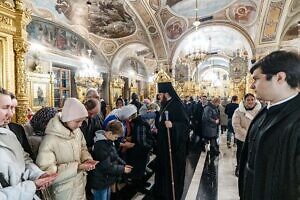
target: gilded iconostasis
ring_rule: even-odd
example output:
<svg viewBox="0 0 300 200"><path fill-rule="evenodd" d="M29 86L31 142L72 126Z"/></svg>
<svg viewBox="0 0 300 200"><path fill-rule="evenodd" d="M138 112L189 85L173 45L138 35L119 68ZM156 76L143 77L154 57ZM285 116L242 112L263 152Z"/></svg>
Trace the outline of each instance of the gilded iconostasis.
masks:
<svg viewBox="0 0 300 200"><path fill-rule="evenodd" d="M156 91L154 86L159 71L163 71L173 83L179 94L196 96L203 94L215 96L231 96L237 87L242 93L246 92L249 81L249 74L243 72L243 84L237 86L230 72L233 60L242 59L246 65L246 69L250 69L251 63L272 51L279 49L286 49L300 52L299 32L300 4L298 0L226 0L220 1L214 0L93 0L5 0L0 3L1 16L0 21L1 27L7 27L0 31L0 62L3 66L0 72L1 78L1 85L7 86L9 81L5 78L8 73L26 77L22 81L28 78L25 89L20 90L15 87L16 83L11 84L14 90L27 95L31 100L24 100L24 104L32 106L36 103L30 84L35 77L47 75L47 79L51 87L40 88L52 97L47 103L59 107L65 98L72 96L83 98L88 87L96 87L103 99L111 104L115 97L114 91L124 98L130 98L130 92L135 91L139 94L141 99L154 96ZM12 46L2 42L8 31L11 35L10 42L17 42L11 38L22 38L24 48L15 49L20 53L24 51L24 60L18 59L10 64L5 56ZM28 22L23 24L10 22L9 14L21 11ZM14 26L26 30L19 35L12 31ZM14 65L12 72L5 71L10 65ZM223 81L223 89L219 89L219 81ZM213 77L209 84L205 77ZM22 72L22 62L26 73Z"/></svg>

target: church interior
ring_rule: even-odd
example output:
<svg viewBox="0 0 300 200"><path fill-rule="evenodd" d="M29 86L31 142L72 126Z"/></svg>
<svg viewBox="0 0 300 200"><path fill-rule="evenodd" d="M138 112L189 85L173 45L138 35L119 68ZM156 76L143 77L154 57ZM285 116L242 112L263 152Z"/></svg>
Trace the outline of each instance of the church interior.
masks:
<svg viewBox="0 0 300 200"><path fill-rule="evenodd" d="M231 96L236 95L241 99L247 92L254 92L249 88L253 81L249 70L254 62L272 52L280 49L300 53L300 0L125 0L0 0L0 86L15 94L18 100L15 121L22 125L28 121L28 108L34 113L41 108L47 106L62 108L64 101L71 96L83 101L88 88L96 88L101 98L105 101L108 112L114 109L116 100L120 97L130 102L132 93L136 93L141 103L145 99L155 100L157 92L157 83L167 81L172 83L178 95L183 99L191 96L195 99L200 96L217 97L230 100ZM203 167L207 159L203 154L195 153L190 155L191 161L187 166L191 170L186 175L187 184L182 199L211 199L238 200L237 179L234 174L234 148L229 149L224 145L224 150L216 165ZM214 187L199 186L205 182ZM131 199L144 199L134 194ZM206 173L210 176L205 179L202 175ZM206 189L209 193L214 195L205 194Z"/></svg>

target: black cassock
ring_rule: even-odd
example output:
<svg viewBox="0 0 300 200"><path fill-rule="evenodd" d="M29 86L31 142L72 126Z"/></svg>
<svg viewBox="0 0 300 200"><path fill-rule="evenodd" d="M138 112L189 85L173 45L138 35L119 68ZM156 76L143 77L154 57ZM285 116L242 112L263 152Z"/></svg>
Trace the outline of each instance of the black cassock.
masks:
<svg viewBox="0 0 300 200"><path fill-rule="evenodd" d="M189 121L184 109L183 105L180 101L175 98L173 98L167 102L165 107L162 107L160 115L156 122L158 130L157 141L157 153L156 162L155 181L153 193L156 199L160 199L167 200L172 199L172 186L170 164L168 142L167 133L167 129L165 126L165 112L163 111L168 111L169 115L169 119L172 123L172 128L170 128L170 133L172 153L173 171L175 187L175 192L176 200L180 200L181 196L183 192L184 184L185 173L186 155L187 143L189 135Z"/></svg>

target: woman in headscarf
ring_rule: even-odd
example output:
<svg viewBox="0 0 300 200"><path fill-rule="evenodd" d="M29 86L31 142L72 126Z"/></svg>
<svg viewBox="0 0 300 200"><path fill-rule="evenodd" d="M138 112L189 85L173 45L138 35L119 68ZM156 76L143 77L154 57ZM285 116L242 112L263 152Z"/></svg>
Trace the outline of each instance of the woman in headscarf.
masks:
<svg viewBox="0 0 300 200"><path fill-rule="evenodd" d="M58 112L56 108L50 107L44 107L39 110L35 113L30 121L24 125L25 132L28 138L28 141L32 150L34 159L36 158L38 151L39 146L45 134L45 130L48 123L56 114Z"/></svg>
<svg viewBox="0 0 300 200"><path fill-rule="evenodd" d="M58 177L55 181L50 189L51 195L57 200L82 200L86 199L85 194L86 177L87 173L86 172L94 169L97 162L93 160L87 149L84 137L79 127L80 127L83 121L88 115L87 111L83 104L73 97L66 100L61 113L59 113L53 118L49 122L44 133L46 134L39 148L39 151L36 162L41 169L50 172L58 172Z"/></svg>

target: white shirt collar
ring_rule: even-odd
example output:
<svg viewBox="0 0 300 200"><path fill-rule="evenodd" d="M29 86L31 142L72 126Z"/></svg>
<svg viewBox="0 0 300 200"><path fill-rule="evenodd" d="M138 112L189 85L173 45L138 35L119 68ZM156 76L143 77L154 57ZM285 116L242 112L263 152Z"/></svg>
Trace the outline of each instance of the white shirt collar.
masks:
<svg viewBox="0 0 300 200"><path fill-rule="evenodd" d="M279 105L286 102L290 100L298 95L298 93L296 93L296 94L291 96L276 103L272 104L269 103L271 102L268 103L267 108L268 109L274 106Z"/></svg>

